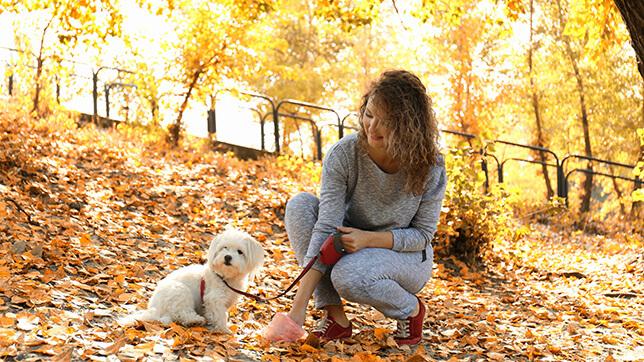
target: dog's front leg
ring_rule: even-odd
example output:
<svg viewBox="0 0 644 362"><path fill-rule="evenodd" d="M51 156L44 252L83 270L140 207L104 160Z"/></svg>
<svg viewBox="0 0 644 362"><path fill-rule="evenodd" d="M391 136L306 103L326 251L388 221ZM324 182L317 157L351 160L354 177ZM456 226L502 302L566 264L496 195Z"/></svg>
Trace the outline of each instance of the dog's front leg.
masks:
<svg viewBox="0 0 644 362"><path fill-rule="evenodd" d="M204 315L206 319L209 329L215 331L221 331L225 333L230 333L227 323L227 316L228 312L226 306L222 303L215 300L209 300L204 302Z"/></svg>

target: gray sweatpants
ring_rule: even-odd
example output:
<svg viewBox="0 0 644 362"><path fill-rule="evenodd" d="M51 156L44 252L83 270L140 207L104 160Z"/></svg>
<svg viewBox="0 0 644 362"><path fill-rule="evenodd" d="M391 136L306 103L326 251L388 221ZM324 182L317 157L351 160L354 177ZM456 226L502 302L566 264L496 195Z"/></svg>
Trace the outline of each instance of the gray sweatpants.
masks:
<svg viewBox="0 0 644 362"><path fill-rule="evenodd" d="M329 305L342 305L341 297L349 301L372 306L389 318L398 319L405 319L411 315L416 305L415 294L422 290L432 275L432 247L426 249L426 260L423 261L423 252L399 252L382 248L366 248L352 254L345 255L335 264L327 269L313 294L316 308L322 308ZM291 198L286 205L285 216L285 228L293 250L301 267L306 255L318 214L319 199L315 195L308 193L300 193Z"/></svg>

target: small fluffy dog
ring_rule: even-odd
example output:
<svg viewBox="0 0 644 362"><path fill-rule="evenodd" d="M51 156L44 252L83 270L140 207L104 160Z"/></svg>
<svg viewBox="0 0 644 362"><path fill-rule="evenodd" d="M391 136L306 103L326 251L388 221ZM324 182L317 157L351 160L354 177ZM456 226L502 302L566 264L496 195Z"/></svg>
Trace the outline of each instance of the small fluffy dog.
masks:
<svg viewBox="0 0 644 362"><path fill-rule="evenodd" d="M243 231L231 229L224 232L213 239L209 249L207 262L203 264L193 264L174 271L159 282L148 304L148 309L121 318L118 323L123 326L135 325L139 321L159 321L165 324L176 322L185 326L207 325L211 330L228 331L227 320L227 310L238 301L239 294L230 289L226 284L239 290L245 290L248 281L252 279L265 260L262 245L251 236Z"/></svg>

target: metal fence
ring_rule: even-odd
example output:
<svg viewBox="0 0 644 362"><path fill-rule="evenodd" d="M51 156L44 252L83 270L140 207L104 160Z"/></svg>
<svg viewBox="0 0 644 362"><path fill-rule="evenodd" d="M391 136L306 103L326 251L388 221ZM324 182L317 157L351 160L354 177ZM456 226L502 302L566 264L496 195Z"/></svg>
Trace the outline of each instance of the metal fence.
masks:
<svg viewBox="0 0 644 362"><path fill-rule="evenodd" d="M634 169L635 165L625 164L582 155L570 154L560 157L552 150L541 147L502 140L485 140L485 145L475 152L481 156L481 167L485 174L486 181L484 185L489 186L491 169L490 162L496 169L497 183L506 183L505 167L508 162L518 162L541 165L555 170L556 183L556 195L564 199L568 206L570 187L570 176L575 173L582 173L632 182L634 189L642 188L643 181L637 177L629 177L614 173L601 172L592 168L569 167L572 160L583 160L588 162L592 165L608 165L630 170ZM307 108L329 111L336 115L337 121L338 140L343 137L345 129L358 130L353 126L345 126L345 121L351 114L341 118L336 111L327 106L319 105L288 99L277 103L267 96L253 93L246 94L269 101L271 110L263 114L258 110L254 109L259 116L262 127L262 150L265 151L263 124L271 115L275 126L275 134L276 144L279 145L280 139L279 133L280 117L290 118L312 124L316 151L314 156L318 160L322 160L323 139L320 135L320 126L313 121L310 116L280 113L279 106L283 104L292 104ZM488 151L488 146L500 144L512 148L523 149L548 155L552 160L548 162L526 157L514 156L502 158ZM458 136L470 141L478 137L475 135L452 130L444 129L440 132ZM278 146L275 153L280 154L281 150ZM324 125L331 125L327 121Z"/></svg>
<svg viewBox="0 0 644 362"><path fill-rule="evenodd" d="M481 167L485 174L487 187L490 182L490 161L495 166L497 183L506 183L505 167L508 162L517 162L535 164L555 170L556 180L556 194L568 203L571 175L581 173L632 182L634 189L642 187L642 180L637 177L629 177L613 172L604 172L593 169L592 165L606 165L631 170L636 166L582 155L569 154L561 157L551 150L541 147L502 140L486 140L485 145L476 151L481 157ZM323 146L322 128L327 127L337 127L337 139L343 138L346 129L356 131L358 127L346 124L349 117L358 117L354 111L342 117L332 107L291 99L276 101L266 95L250 92L239 92L243 95L266 102L268 111L263 113L257 108L252 109L258 116L260 125L261 151L277 154L282 154L280 130L283 126L281 120L288 118L310 125L315 146L315 160L323 160ZM137 89L136 85L119 81L121 74L133 74L130 70L104 66L96 67L71 60L65 60L83 65L91 69L91 78L85 75L71 75L91 79L93 119L95 123L99 117L99 83L103 83L106 118L110 117L110 92L112 88L119 87ZM550 156L550 161L542 161L529 157L512 155L504 158L487 151L490 144L501 145L511 148L537 152ZM309 112L305 114L280 112L281 108L286 105L296 106L298 110L325 112L334 116L334 121L315 122ZM275 149L271 152L266 150L265 125L268 119L272 119ZM215 133L217 127L216 102L207 113L208 133ZM12 96L15 85L14 73L6 70L6 91ZM457 136L469 141L476 139L475 135L452 130L443 129L443 133ZM116 72L116 79L100 82L99 73L103 70L111 70ZM569 166L574 160L587 162L591 167ZM57 97L60 93L60 84L56 83ZM10 52L19 52L19 50L3 48ZM5 61L5 70L10 65ZM153 105L152 113L156 112Z"/></svg>

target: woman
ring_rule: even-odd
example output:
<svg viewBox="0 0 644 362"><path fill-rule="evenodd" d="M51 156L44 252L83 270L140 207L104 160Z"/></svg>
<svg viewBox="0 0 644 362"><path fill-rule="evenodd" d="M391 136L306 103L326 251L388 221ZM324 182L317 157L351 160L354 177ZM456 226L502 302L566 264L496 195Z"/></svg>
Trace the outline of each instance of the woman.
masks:
<svg viewBox="0 0 644 362"><path fill-rule="evenodd" d="M323 164L320 197L307 193L296 194L287 204L285 214L285 227L293 249L300 265L306 265L317 253L329 235L337 231L342 232L341 241L347 254L330 267L317 260L312 269L301 281L288 317L300 325L304 324L308 302L312 293L317 307L325 309L325 316L312 333L324 341L352 336L352 325L343 309L342 299L372 306L388 317L399 321L395 339L399 345L415 345L421 341L425 306L415 294L421 291L431 276L433 252L431 241L436 231L447 180L444 162L438 150L439 131L430 100L420 79L408 71L394 70L384 72L370 87L362 99L360 110L361 127L359 132L344 137L329 150Z"/></svg>

